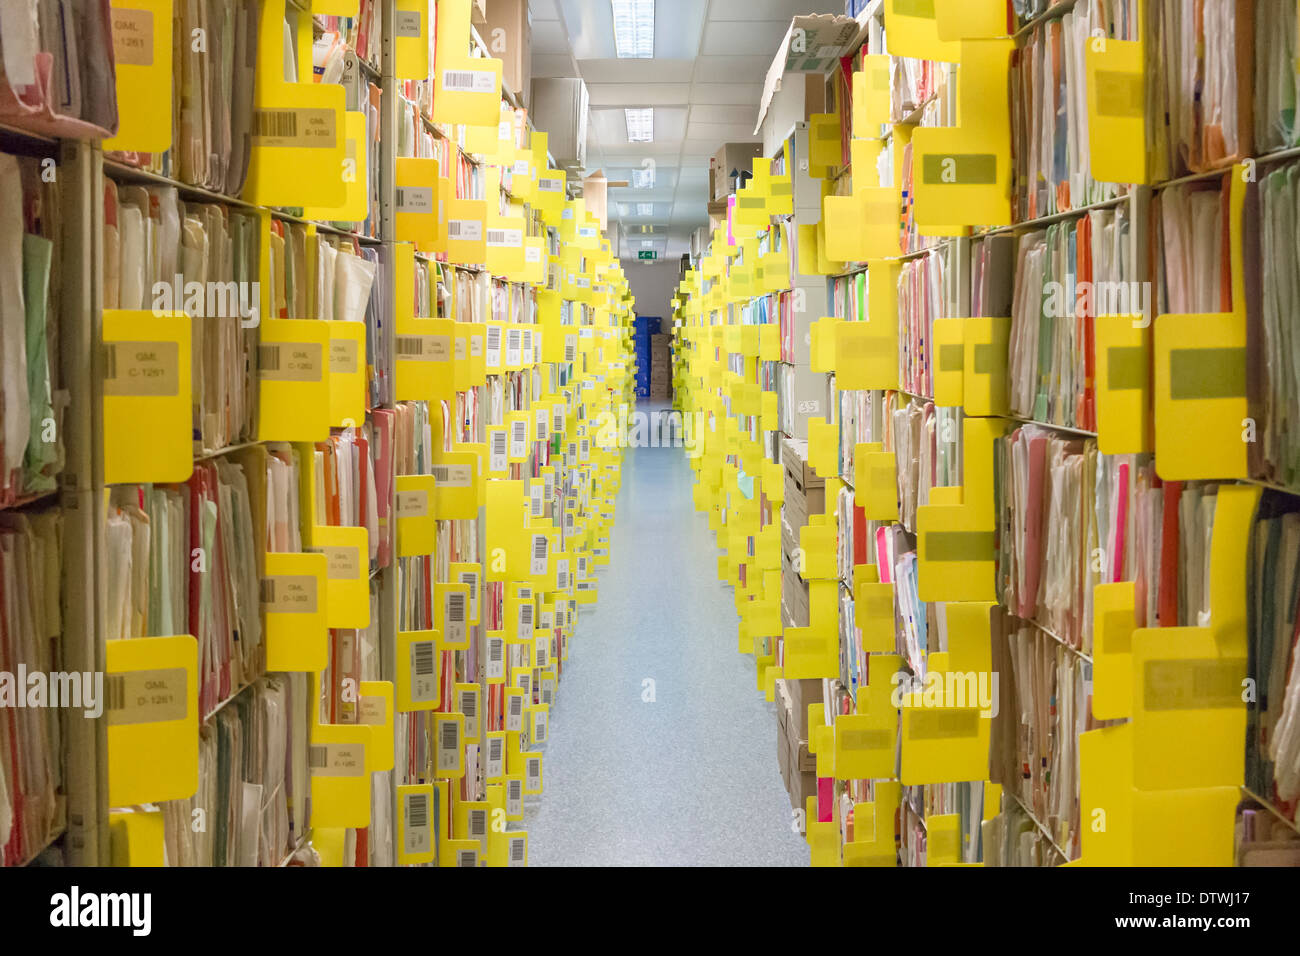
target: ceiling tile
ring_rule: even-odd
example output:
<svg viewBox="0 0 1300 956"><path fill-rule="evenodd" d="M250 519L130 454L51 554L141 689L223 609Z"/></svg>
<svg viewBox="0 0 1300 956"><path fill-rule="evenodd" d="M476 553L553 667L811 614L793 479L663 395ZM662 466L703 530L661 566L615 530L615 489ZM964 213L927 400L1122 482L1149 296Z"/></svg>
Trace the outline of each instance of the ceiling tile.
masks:
<svg viewBox="0 0 1300 956"><path fill-rule="evenodd" d="M775 21L712 21L706 24L700 51L703 56L732 55L767 56L769 61L775 54L778 43L784 37L788 24Z"/></svg>
<svg viewBox="0 0 1300 956"><path fill-rule="evenodd" d="M684 106L691 101L691 85L687 83L666 84L602 83L588 83L590 105L594 108L600 106Z"/></svg>
<svg viewBox="0 0 1300 956"><path fill-rule="evenodd" d="M771 52L755 55L721 55L701 56L696 61L694 79L697 84L706 83L743 83L761 87L775 54L775 50Z"/></svg>
<svg viewBox="0 0 1300 956"><path fill-rule="evenodd" d="M570 77L578 75L575 70L572 58L567 55L550 55L534 54L532 58L532 76L537 77Z"/></svg>
<svg viewBox="0 0 1300 956"><path fill-rule="evenodd" d="M581 74L589 85L605 83L632 84L644 84L679 83L689 78L694 61L690 59L591 59L578 56Z"/></svg>
<svg viewBox="0 0 1300 956"><path fill-rule="evenodd" d="M701 83L698 78L692 87L691 102L709 105L725 105L751 107L756 111L762 90L762 83ZM708 58L712 59L729 59L727 58Z"/></svg>
<svg viewBox="0 0 1300 956"><path fill-rule="evenodd" d="M803 2L793 3L788 0L711 0L709 11L710 20L732 21L739 20L779 20L787 27L792 16L803 13L807 4ZM839 9L843 11L843 4L839 4Z"/></svg>
<svg viewBox="0 0 1300 956"><path fill-rule="evenodd" d="M552 20L558 19L559 15L557 6L555 0L529 0L529 9L535 27L537 21Z"/></svg>

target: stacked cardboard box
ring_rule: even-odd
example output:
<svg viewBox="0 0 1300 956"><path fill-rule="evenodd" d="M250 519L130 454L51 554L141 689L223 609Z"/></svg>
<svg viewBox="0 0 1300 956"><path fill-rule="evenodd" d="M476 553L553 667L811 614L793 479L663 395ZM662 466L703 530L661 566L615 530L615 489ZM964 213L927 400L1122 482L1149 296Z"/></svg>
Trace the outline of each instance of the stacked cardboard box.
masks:
<svg viewBox="0 0 1300 956"><path fill-rule="evenodd" d="M782 779L794 809L805 809L807 797L815 795L817 786L815 757L810 753L808 746L809 729L808 706L821 704L823 697L823 682L819 680L784 680L778 682L777 706L778 718L778 763Z"/></svg>
<svg viewBox="0 0 1300 956"><path fill-rule="evenodd" d="M799 529L806 525L810 514L823 514L825 510L825 481L815 473L807 461L807 441L785 437L782 442L782 461L784 472L784 501L782 519L782 599L784 623L788 626L804 627L809 625L809 597L808 586L794 567L795 553L799 546Z"/></svg>
<svg viewBox="0 0 1300 956"><path fill-rule="evenodd" d="M650 399L655 400L666 400L671 398L672 369L671 364L671 346L672 336L667 334L659 334L650 336Z"/></svg>

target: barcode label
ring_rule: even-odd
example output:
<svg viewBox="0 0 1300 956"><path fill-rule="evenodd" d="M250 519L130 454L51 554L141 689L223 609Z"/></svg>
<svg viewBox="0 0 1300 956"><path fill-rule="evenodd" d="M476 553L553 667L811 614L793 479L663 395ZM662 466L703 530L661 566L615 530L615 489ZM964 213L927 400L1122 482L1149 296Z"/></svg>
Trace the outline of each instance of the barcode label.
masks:
<svg viewBox="0 0 1300 956"><path fill-rule="evenodd" d="M314 745L309 747L309 766L311 770L323 769L328 765L328 748L323 745Z"/></svg>
<svg viewBox="0 0 1300 956"><path fill-rule="evenodd" d="M532 638L533 622L533 608L531 603L524 603L520 608L517 635L519 640L528 640Z"/></svg>
<svg viewBox="0 0 1300 956"><path fill-rule="evenodd" d="M441 362L451 361L452 355L452 346L451 335L397 335L394 344L396 354L399 359L412 361Z"/></svg>
<svg viewBox="0 0 1300 956"><path fill-rule="evenodd" d="M414 702L426 703L437 699L438 684L435 665L435 641L414 641L410 646L411 697Z"/></svg>
<svg viewBox="0 0 1300 956"><path fill-rule="evenodd" d="M557 590L567 590L569 586L569 563L568 559L557 559L556 586Z"/></svg>
<svg viewBox="0 0 1300 956"><path fill-rule="evenodd" d="M429 797L428 793L410 793L405 795L404 804L405 829L403 839L404 850L408 854L429 853L431 848Z"/></svg>
<svg viewBox="0 0 1300 956"><path fill-rule="evenodd" d="M508 468L507 445L507 435L503 427L496 427L491 433L491 456L490 467L493 472L504 472Z"/></svg>
<svg viewBox="0 0 1300 956"><path fill-rule="evenodd" d="M419 38L421 34L421 12L417 10L399 10L395 12L394 25L395 36L405 38Z"/></svg>
<svg viewBox="0 0 1300 956"><path fill-rule="evenodd" d="M461 727L459 722L453 719L442 719L438 731L438 742L437 769L441 771L454 771L460 767L460 735Z"/></svg>
<svg viewBox="0 0 1300 956"><path fill-rule="evenodd" d="M478 851L473 849L463 849L458 851L458 862L457 866L461 868L476 868L478 865Z"/></svg>
<svg viewBox="0 0 1300 956"><path fill-rule="evenodd" d="M542 770L540 757L531 757L526 760L526 778L528 785L527 789L533 791L541 790L541 776Z"/></svg>
<svg viewBox="0 0 1300 956"><path fill-rule="evenodd" d="M526 840L521 836L510 836L509 865L521 867L525 865L526 857Z"/></svg>
<svg viewBox="0 0 1300 956"><path fill-rule="evenodd" d="M536 666L540 668L544 668L548 666L549 654L548 656L549 642L549 637L537 637L535 643L535 648Z"/></svg>
<svg viewBox="0 0 1300 956"><path fill-rule="evenodd" d="M521 420L517 420L511 423L511 448L510 457L521 460L527 456L528 449L527 428L527 423Z"/></svg>
<svg viewBox="0 0 1300 956"><path fill-rule="evenodd" d="M427 187L397 186L396 191L396 204L398 213L411 214L433 214L433 187Z"/></svg>
<svg viewBox="0 0 1300 956"><path fill-rule="evenodd" d="M547 441L548 431L547 429L549 418L545 407L537 410L536 423L536 431L535 440L539 443L544 443Z"/></svg>
<svg viewBox="0 0 1300 956"><path fill-rule="evenodd" d="M522 781L514 779L507 782L507 815L513 817L520 815L522 812Z"/></svg>
<svg viewBox="0 0 1300 956"><path fill-rule="evenodd" d="M443 465L434 465L431 470L438 486L446 488L461 488L470 487L472 483L472 465Z"/></svg>
<svg viewBox="0 0 1300 956"><path fill-rule="evenodd" d="M504 639L500 637L490 637L488 641L488 653L487 676L489 680L499 680L504 678Z"/></svg>
<svg viewBox="0 0 1300 956"><path fill-rule="evenodd" d="M442 89L449 92L472 92L489 93L495 90L495 74L491 71L469 70L443 70L442 75Z"/></svg>
<svg viewBox="0 0 1300 956"><path fill-rule="evenodd" d="M546 535L533 535L531 574L536 577L545 574L547 567L548 540Z"/></svg>
<svg viewBox="0 0 1300 956"><path fill-rule="evenodd" d="M357 777L365 774L365 746L360 743L329 743L309 746L309 769L314 776L346 777Z"/></svg>
<svg viewBox="0 0 1300 956"><path fill-rule="evenodd" d="M576 360L577 340L577 336L571 334L565 336L565 362L573 362Z"/></svg>
<svg viewBox="0 0 1300 956"><path fill-rule="evenodd" d="M523 235L521 230L515 229L488 229L486 246L501 248L517 248L523 245Z"/></svg>
<svg viewBox="0 0 1300 956"><path fill-rule="evenodd" d="M510 366L517 366L521 364L521 333L519 329L510 329L507 334L507 364Z"/></svg>
<svg viewBox="0 0 1300 956"><path fill-rule="evenodd" d="M125 708L126 685L126 679L124 675L107 675L105 679L106 685L106 711L121 711Z"/></svg>
<svg viewBox="0 0 1300 956"><path fill-rule="evenodd" d="M175 667L131 671L121 674L105 675L107 688L105 694L107 718L110 726L133 724L167 722L185 718L188 712L187 679L185 668Z"/></svg>
<svg viewBox="0 0 1300 956"><path fill-rule="evenodd" d="M518 732L522 730L522 711L523 699L522 695L511 695L508 699L508 704L506 718L506 730L513 732Z"/></svg>
<svg viewBox="0 0 1300 956"><path fill-rule="evenodd" d="M588 573L587 564L587 558L584 556L577 559L577 576L580 578L586 578Z"/></svg>
<svg viewBox="0 0 1300 956"><path fill-rule="evenodd" d="M552 424L552 430L557 434L563 431L564 426L565 408L557 406L554 410Z"/></svg>
<svg viewBox="0 0 1300 956"><path fill-rule="evenodd" d="M544 710L539 710L534 712L534 725L532 739L536 742L545 742L547 735L547 714Z"/></svg>
<svg viewBox="0 0 1300 956"><path fill-rule="evenodd" d="M501 335L501 327L497 325L491 325L487 327L486 338L487 353L485 363L490 368L496 368L500 366Z"/></svg>
<svg viewBox="0 0 1300 956"><path fill-rule="evenodd" d="M542 256L542 250L536 246L528 246L525 250L525 259L526 263L535 264L541 262Z"/></svg>
<svg viewBox="0 0 1300 956"><path fill-rule="evenodd" d="M452 591L446 593L444 597L443 620L446 642L453 645L463 645L467 639L465 617L465 594L458 592Z"/></svg>
<svg viewBox="0 0 1300 956"><path fill-rule="evenodd" d="M318 343L283 343L259 346L259 372L262 379L272 381L318 382L322 380L324 367L322 346Z"/></svg>
<svg viewBox="0 0 1300 956"><path fill-rule="evenodd" d="M474 242L481 241L483 237L483 223L477 220L448 220L447 225L448 239L453 241Z"/></svg>
<svg viewBox="0 0 1300 956"><path fill-rule="evenodd" d="M478 607L478 574L474 571L462 571L460 574L460 583L468 585L470 600L469 609L469 618L471 622L477 622L479 618Z"/></svg>
<svg viewBox="0 0 1300 956"><path fill-rule="evenodd" d="M336 112L327 108L296 108L283 110L259 109L254 110L253 133L253 146L263 148L335 148L337 144Z"/></svg>
<svg viewBox="0 0 1300 956"><path fill-rule="evenodd" d="M488 751L486 775L490 779L499 778L502 774L502 764L504 740L500 737L490 737L488 741Z"/></svg>
<svg viewBox="0 0 1300 956"><path fill-rule="evenodd" d="M562 192L564 188L565 180L557 177L538 178L538 189L542 191L551 192Z"/></svg>
<svg viewBox="0 0 1300 956"><path fill-rule="evenodd" d="M482 838L487 836L487 810L479 808L469 810L469 831L471 838Z"/></svg>
<svg viewBox="0 0 1300 956"><path fill-rule="evenodd" d="M477 740L479 736L478 715L478 689L466 689L462 690L459 695L459 709L465 718L465 733L468 740Z"/></svg>
<svg viewBox="0 0 1300 956"><path fill-rule="evenodd" d="M540 484L530 488L530 517L538 517L542 515L544 503L543 493L544 489Z"/></svg>

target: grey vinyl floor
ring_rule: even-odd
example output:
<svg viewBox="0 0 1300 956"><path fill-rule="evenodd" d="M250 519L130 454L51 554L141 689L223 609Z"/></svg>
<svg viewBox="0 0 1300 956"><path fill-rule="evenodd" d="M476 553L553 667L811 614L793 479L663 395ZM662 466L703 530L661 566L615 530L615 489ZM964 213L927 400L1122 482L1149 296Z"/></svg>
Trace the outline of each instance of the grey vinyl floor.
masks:
<svg viewBox="0 0 1300 956"><path fill-rule="evenodd" d="M544 795L525 806L530 866L807 866L807 843L791 828L792 811L777 768L775 711L756 688L753 658L736 652L737 619L731 590L718 581L716 546L705 517L692 509L692 472L681 448L636 448L626 452L609 565L599 573L599 603L583 609L550 718L550 736L544 750Z"/></svg>

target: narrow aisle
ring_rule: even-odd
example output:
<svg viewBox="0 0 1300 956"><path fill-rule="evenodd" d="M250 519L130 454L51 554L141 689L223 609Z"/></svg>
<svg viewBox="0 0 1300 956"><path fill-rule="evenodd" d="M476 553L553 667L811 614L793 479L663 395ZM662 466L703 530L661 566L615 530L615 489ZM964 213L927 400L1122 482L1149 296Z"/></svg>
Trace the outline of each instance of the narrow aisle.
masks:
<svg viewBox="0 0 1300 956"><path fill-rule="evenodd" d="M717 581L715 543L704 516L692 509L692 474L684 449L639 447L626 453L609 565L599 576L599 603L583 611L552 715L544 760L545 797L526 811L530 865L808 865L805 839L791 829L791 808L777 768L775 710L756 689L754 661L736 650L737 619L730 590Z"/></svg>

